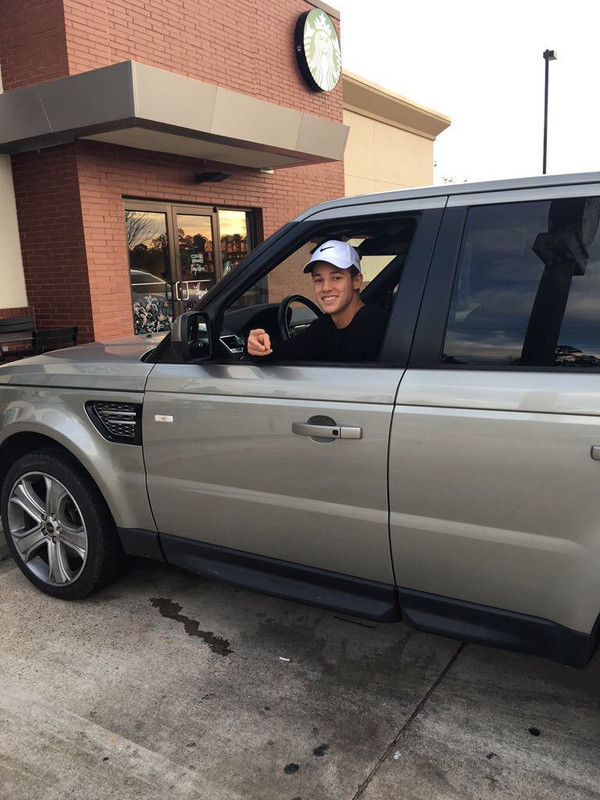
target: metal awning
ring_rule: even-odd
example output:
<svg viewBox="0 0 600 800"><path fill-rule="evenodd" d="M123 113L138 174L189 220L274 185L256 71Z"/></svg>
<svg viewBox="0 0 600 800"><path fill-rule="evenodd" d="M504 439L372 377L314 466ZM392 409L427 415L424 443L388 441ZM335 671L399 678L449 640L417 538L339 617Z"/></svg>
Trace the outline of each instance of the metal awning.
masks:
<svg viewBox="0 0 600 800"><path fill-rule="evenodd" d="M125 62L0 94L0 153L18 153L84 139L254 168L275 168L342 160L349 128L343 124L251 97L247 95L133 61Z"/></svg>

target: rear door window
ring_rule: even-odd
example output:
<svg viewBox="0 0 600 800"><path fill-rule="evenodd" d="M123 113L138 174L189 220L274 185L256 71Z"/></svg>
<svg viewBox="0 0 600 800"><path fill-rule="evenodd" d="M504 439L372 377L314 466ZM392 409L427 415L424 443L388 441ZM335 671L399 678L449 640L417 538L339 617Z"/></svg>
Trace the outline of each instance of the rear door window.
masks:
<svg viewBox="0 0 600 800"><path fill-rule="evenodd" d="M448 365L515 367L600 367L600 198L588 197L481 206L469 209L459 256L443 351L443 362Z"/></svg>

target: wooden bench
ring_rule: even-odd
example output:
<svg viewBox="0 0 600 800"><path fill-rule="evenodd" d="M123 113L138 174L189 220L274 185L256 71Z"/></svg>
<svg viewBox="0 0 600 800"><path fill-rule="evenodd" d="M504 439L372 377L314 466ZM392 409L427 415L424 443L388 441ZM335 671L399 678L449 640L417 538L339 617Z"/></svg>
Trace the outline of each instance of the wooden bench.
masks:
<svg viewBox="0 0 600 800"><path fill-rule="evenodd" d="M77 345L78 330L77 326L40 331L34 329L32 317L25 316L0 320L0 345L2 349L0 353L0 361L6 363L9 359L38 355L57 348Z"/></svg>
<svg viewBox="0 0 600 800"><path fill-rule="evenodd" d="M36 355L61 347L72 346L77 345L78 327L76 326L40 331L34 331L33 336L33 348Z"/></svg>
<svg viewBox="0 0 600 800"><path fill-rule="evenodd" d="M0 342L2 361L5 362L10 358L21 358L27 356L34 355L35 351L33 345L34 325L32 317L28 316L23 316L4 319L0 319Z"/></svg>

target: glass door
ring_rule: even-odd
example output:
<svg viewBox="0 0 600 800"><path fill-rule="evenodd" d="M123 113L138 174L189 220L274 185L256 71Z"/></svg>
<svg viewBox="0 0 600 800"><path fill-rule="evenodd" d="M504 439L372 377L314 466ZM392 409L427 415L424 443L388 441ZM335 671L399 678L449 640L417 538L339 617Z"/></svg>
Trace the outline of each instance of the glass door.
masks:
<svg viewBox="0 0 600 800"><path fill-rule="evenodd" d="M172 325L174 310L172 287L171 261L167 225L167 212L140 208L125 209L125 223L130 273L134 329L135 334L145 335L169 331Z"/></svg>
<svg viewBox="0 0 600 800"><path fill-rule="evenodd" d="M245 210L178 205L137 200L124 200L125 226L129 260L134 326L134 333L141 335L168 332L175 317L194 308L196 304L215 284L221 277L238 264L250 249L250 212Z"/></svg>
<svg viewBox="0 0 600 800"><path fill-rule="evenodd" d="M250 248L248 219L249 215L247 211L231 209L219 209L217 213L219 229L222 270L224 276L230 269L235 268L248 253Z"/></svg>
<svg viewBox="0 0 600 800"><path fill-rule="evenodd" d="M178 305L177 312L181 313L193 309L198 300L212 288L218 279L215 254L213 244L215 240L214 229L215 222L213 213L186 212L182 213L175 212L175 222L178 244L178 280L175 286L175 299Z"/></svg>

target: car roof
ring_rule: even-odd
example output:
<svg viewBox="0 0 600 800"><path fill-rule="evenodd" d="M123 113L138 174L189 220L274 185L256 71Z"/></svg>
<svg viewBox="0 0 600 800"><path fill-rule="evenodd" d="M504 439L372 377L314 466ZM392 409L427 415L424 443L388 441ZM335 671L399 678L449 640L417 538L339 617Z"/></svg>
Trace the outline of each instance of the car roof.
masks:
<svg viewBox="0 0 600 800"><path fill-rule="evenodd" d="M406 200L465 194L469 194L520 189L529 189L556 186L596 183L600 183L600 172L592 172L561 175L538 176L481 182L453 184L446 184L382 192L339 198L316 205L308 209L295 218L294 222L302 221L312 216L318 211L343 209L345 207L398 200Z"/></svg>

